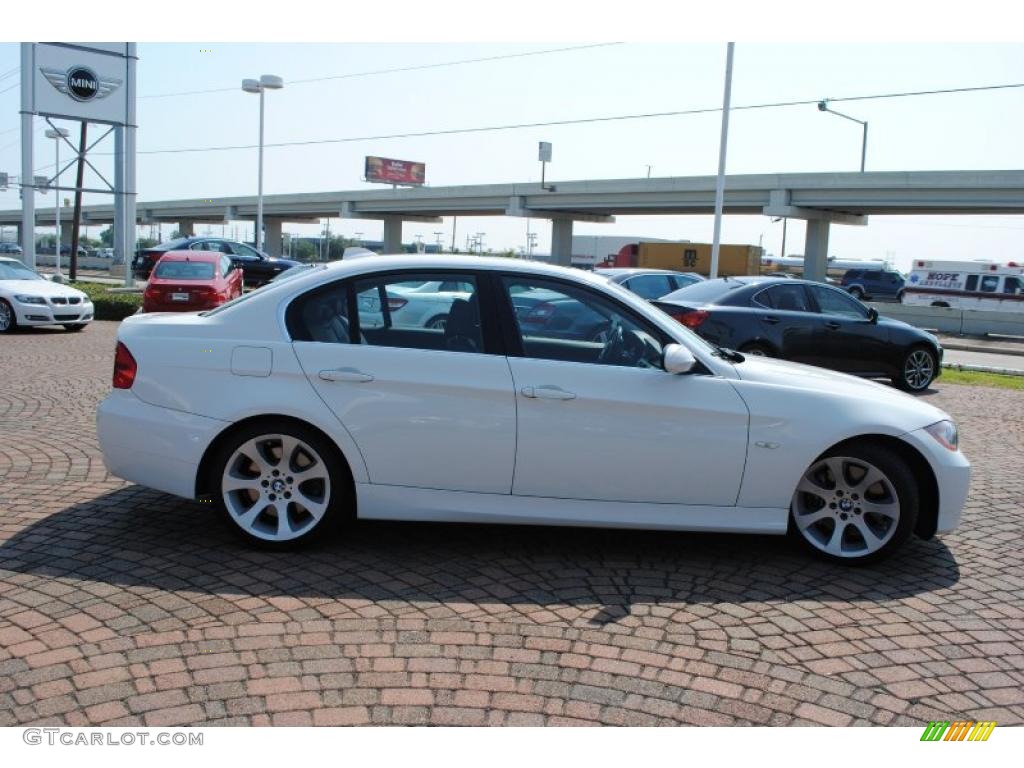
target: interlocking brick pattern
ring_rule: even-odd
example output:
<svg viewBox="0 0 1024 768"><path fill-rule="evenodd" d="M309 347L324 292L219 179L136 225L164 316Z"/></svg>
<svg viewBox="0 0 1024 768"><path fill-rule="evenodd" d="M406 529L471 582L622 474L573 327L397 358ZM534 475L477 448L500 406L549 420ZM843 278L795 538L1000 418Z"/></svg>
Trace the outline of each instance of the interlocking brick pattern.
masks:
<svg viewBox="0 0 1024 768"><path fill-rule="evenodd" d="M1024 496L1024 410L1019 392L940 385L928 398L956 416L976 473L962 529L940 540L912 542L896 559L870 569L837 568L813 561L778 538L527 528L359 523L340 540L297 554L246 549L202 506L130 485L106 474L96 445L93 410L109 386L116 324L98 322L79 335L37 330L0 338L0 725L355 724L916 724L937 718L1024 722L1024 552L1020 503Z"/></svg>

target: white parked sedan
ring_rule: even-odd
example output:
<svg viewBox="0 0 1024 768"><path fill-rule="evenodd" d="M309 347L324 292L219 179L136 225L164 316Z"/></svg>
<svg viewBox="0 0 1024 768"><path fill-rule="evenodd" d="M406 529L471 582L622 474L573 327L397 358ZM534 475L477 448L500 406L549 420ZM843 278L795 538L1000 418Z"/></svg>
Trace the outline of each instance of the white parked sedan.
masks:
<svg viewBox="0 0 1024 768"><path fill-rule="evenodd" d="M948 415L928 404L882 385L825 370L716 349L643 300L582 272L512 260L418 255L351 260L311 268L205 313L136 315L120 325L112 391L98 408L98 435L107 466L117 476L179 496L213 501L234 529L255 542L282 546L319 537L351 518L572 525L782 534L788 531L811 550L839 562L866 562L888 554L913 533L925 538L952 530L959 523L971 472ZM418 280L463 282L468 290L452 301L444 328L409 327L384 321L363 326L358 296L388 296L391 287ZM566 333L535 335L520 326L511 298L534 290L580 302L607 319L609 331L598 340Z"/></svg>
<svg viewBox="0 0 1024 768"><path fill-rule="evenodd" d="M16 259L0 256L0 333L11 331L18 326L63 325L69 331L81 331L93 319L94 307L87 294L77 289L49 281Z"/></svg>

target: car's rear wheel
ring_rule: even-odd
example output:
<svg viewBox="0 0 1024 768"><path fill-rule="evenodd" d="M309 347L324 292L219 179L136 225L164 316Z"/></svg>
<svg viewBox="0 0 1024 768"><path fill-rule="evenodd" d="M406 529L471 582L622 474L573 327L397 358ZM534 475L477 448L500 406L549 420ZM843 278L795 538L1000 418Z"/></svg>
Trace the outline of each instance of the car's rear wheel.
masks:
<svg viewBox="0 0 1024 768"><path fill-rule="evenodd" d="M266 547L285 548L307 543L328 534L352 510L353 500L351 482L334 447L316 431L297 422L274 426L256 423L235 433L221 448L213 463L216 497L232 527L249 541Z"/></svg>
<svg viewBox="0 0 1024 768"><path fill-rule="evenodd" d="M428 321L425 327L428 329L437 330L443 330L446 328L448 317L447 315L438 315Z"/></svg>
<svg viewBox="0 0 1024 768"><path fill-rule="evenodd" d="M858 300L862 300L864 297L864 293L863 289L858 286L854 286L849 289L849 294Z"/></svg>
<svg viewBox="0 0 1024 768"><path fill-rule="evenodd" d="M766 345L759 343L750 343L741 347L739 351L742 353L756 356L773 357L775 356L774 351Z"/></svg>
<svg viewBox="0 0 1024 768"><path fill-rule="evenodd" d="M9 303L5 299L0 299L0 333L12 332L17 326L17 319L13 309Z"/></svg>
<svg viewBox="0 0 1024 768"><path fill-rule="evenodd" d="M913 473L904 459L886 447L865 443L848 443L816 460L804 474L793 496L790 509L790 534L818 555L832 561L850 564L864 564L886 557L906 540L913 530L917 518L919 493Z"/></svg>
<svg viewBox="0 0 1024 768"><path fill-rule="evenodd" d="M904 357L899 375L893 379L894 384L901 389L912 392L925 391L934 379L937 372L937 359L934 353L925 347L918 346L911 349Z"/></svg>

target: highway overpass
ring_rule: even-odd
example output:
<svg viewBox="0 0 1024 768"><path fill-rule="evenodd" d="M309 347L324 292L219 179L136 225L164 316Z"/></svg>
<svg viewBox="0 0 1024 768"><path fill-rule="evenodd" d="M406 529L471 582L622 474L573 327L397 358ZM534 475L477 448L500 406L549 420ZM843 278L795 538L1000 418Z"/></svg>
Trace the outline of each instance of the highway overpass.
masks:
<svg viewBox="0 0 1024 768"><path fill-rule="evenodd" d="M512 216L550 219L553 223L551 252L557 262L569 264L573 221L612 222L616 215L678 215L714 213L715 176L553 182L544 188L538 183L408 188L264 195L264 210L267 250L280 254L283 222L313 222L325 217L383 220L385 252L399 249L404 221L435 222L442 216ZM807 277L824 279L830 223L865 225L870 215L1024 214L1024 171L992 171L883 172L729 175L725 183L724 213L782 216L808 221L804 252ZM174 222L183 232L191 232L194 224L256 219L256 196L137 202L138 223ZM83 206L82 223L88 226L113 222L114 205ZM53 226L54 210L43 205L36 207L37 226ZM0 225L21 225L21 210L0 211ZM62 230L69 233L72 210L61 209Z"/></svg>

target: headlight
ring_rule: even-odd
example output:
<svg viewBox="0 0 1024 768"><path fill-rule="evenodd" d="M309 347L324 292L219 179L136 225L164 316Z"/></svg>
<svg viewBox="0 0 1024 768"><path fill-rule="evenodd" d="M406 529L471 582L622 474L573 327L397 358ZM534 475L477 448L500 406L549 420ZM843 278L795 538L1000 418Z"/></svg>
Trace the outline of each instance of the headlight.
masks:
<svg viewBox="0 0 1024 768"><path fill-rule="evenodd" d="M45 300L43 297L24 295L15 295L14 298L19 302L25 304L45 305Z"/></svg>
<svg viewBox="0 0 1024 768"><path fill-rule="evenodd" d="M932 437L944 447L952 451L958 450L958 432L954 423L948 420L944 420L924 428Z"/></svg>

